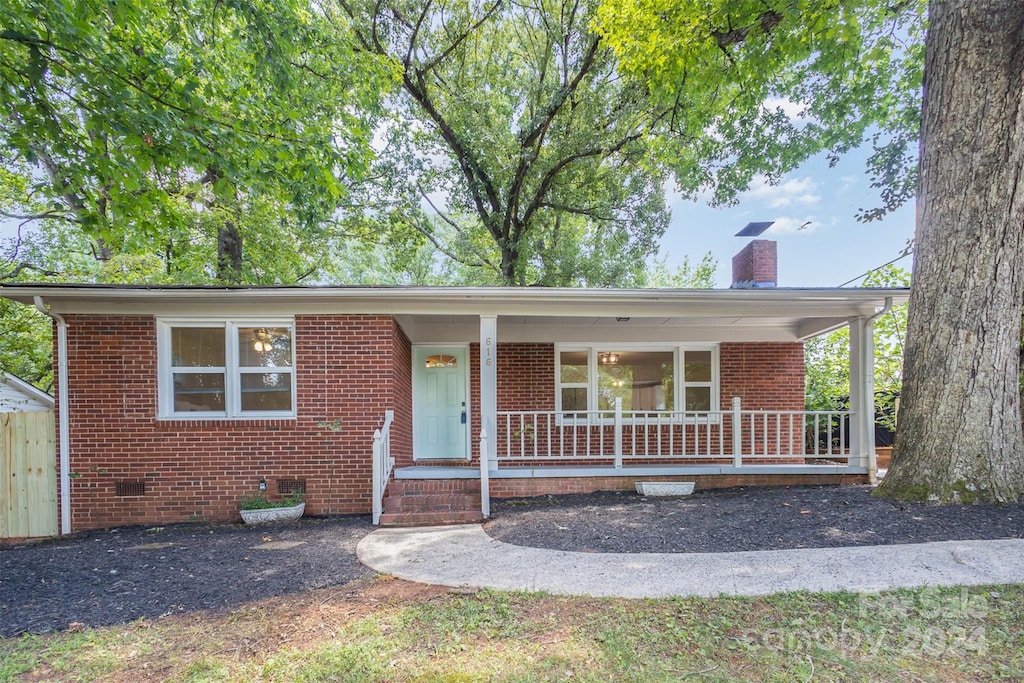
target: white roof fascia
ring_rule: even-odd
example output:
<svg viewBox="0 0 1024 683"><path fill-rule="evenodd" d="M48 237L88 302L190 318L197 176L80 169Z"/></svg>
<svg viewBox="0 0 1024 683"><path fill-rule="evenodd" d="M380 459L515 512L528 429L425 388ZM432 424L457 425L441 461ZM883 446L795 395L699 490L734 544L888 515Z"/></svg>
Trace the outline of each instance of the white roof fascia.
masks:
<svg viewBox="0 0 1024 683"><path fill-rule="evenodd" d="M34 296L42 296L56 313L105 313L170 315L222 315L228 306L233 313L349 313L353 314L595 316L650 317L729 316L831 318L871 315L889 297L901 304L910 295L908 289L796 289L714 290L519 288L370 287L352 288L337 287L223 288L57 287L0 286L0 296L31 304Z"/></svg>
<svg viewBox="0 0 1024 683"><path fill-rule="evenodd" d="M10 373L4 372L1 379L3 383L15 390L31 398L52 410L54 407L54 398L49 394L39 389Z"/></svg>

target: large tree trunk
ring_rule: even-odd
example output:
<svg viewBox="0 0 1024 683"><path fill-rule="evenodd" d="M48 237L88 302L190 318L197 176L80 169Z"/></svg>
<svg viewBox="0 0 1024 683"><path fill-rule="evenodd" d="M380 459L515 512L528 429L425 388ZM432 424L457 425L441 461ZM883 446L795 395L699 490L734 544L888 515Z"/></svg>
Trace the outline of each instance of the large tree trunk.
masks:
<svg viewBox="0 0 1024 683"><path fill-rule="evenodd" d="M910 301L904 385L892 467L879 488L879 495L902 499L943 502L1013 501L1024 492L1024 455L1018 382L1022 306L1024 302L1024 62L1024 3L1014 0L932 0L927 38L914 275Z"/></svg>
<svg viewBox="0 0 1024 683"><path fill-rule="evenodd" d="M218 229L217 242L218 251L217 262L217 280L222 283L236 285L241 283L241 275L243 263L242 244L242 238L234 222L228 222Z"/></svg>

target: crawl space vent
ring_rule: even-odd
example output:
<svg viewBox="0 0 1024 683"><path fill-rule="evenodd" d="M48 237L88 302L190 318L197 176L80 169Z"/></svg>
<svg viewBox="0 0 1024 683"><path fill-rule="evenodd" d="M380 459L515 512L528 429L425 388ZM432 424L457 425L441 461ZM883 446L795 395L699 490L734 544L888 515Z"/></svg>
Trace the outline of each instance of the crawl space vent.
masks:
<svg viewBox="0 0 1024 683"><path fill-rule="evenodd" d="M116 482L116 496L121 497L133 497L146 495L146 487L144 479L135 481L120 481Z"/></svg>
<svg viewBox="0 0 1024 683"><path fill-rule="evenodd" d="M304 494L306 490L306 484L305 480L291 480L279 479L277 482L277 488L278 494L287 495L296 493L300 493Z"/></svg>

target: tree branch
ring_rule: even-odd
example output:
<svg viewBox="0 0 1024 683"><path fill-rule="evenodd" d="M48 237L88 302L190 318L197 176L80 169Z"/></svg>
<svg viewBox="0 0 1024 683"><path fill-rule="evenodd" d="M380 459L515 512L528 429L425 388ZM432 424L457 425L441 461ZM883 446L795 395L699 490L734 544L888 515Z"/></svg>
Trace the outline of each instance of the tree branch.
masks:
<svg viewBox="0 0 1024 683"><path fill-rule="evenodd" d="M0 273L0 281L13 279L26 270L34 271L46 276L55 277L64 274L59 271L54 271L46 269L24 261L16 262L14 269L5 273Z"/></svg>
<svg viewBox="0 0 1024 683"><path fill-rule="evenodd" d="M572 163L589 157L600 156L609 156L643 137L643 132L635 132L606 147L592 147L567 156L554 165L545 173L531 202L516 226L512 241L517 241L524 225L528 225L533 216L540 207L559 173Z"/></svg>

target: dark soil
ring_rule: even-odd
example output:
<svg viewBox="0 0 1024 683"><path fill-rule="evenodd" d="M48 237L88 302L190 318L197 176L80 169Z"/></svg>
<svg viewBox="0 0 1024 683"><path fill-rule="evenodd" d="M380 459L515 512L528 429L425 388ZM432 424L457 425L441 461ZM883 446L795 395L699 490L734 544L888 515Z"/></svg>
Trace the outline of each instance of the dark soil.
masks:
<svg viewBox="0 0 1024 683"><path fill-rule="evenodd" d="M635 493L621 492L553 496L492 502L492 519L483 527L493 539L517 545L570 551L636 553L647 552L697 553L901 544L951 540L974 540L1024 537L1024 502L1012 505L931 506L917 503L898 503L871 497L872 486L845 486L765 487L701 491L685 497L643 497Z"/></svg>
<svg viewBox="0 0 1024 683"><path fill-rule="evenodd" d="M357 542L373 529L368 515L326 518L306 518L292 523L259 526L182 524L147 528L139 527L87 532L56 540L0 547L0 637L27 632L41 633L66 629L74 623L90 626L111 625L144 617L151 618L209 608L217 608L344 583L373 573L354 556Z"/></svg>

